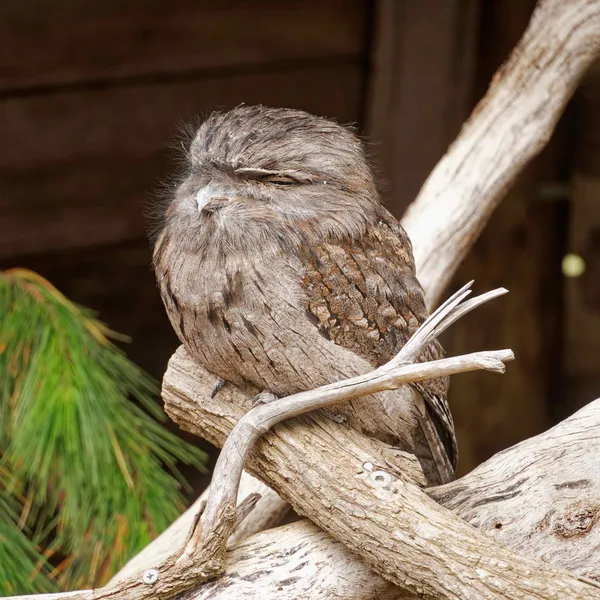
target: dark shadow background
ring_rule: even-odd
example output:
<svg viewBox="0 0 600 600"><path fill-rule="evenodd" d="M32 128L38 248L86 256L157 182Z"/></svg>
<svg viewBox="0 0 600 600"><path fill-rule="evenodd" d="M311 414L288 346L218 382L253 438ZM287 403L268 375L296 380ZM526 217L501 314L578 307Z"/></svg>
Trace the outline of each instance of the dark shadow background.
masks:
<svg viewBox="0 0 600 600"><path fill-rule="evenodd" d="M134 339L126 349L131 358L159 379L178 343L168 324L154 281L144 213L160 180L173 171L172 151L167 148L182 121L243 102L300 108L345 122L356 122L372 142L391 210L400 216L485 90L493 74L522 35L535 2L531 0L286 0L219 0L118 0L3 0L0 11L0 267L25 266L44 275L72 300L97 310L103 321ZM454 377L451 400L458 431L463 473L504 447L542 431L600 393L600 279L600 159L600 68L592 68L546 151L517 182L455 279L454 288L474 277L477 292L502 285L512 292L455 325L443 341L449 353L510 347L518 356L504 377L478 373ZM567 251L580 253L588 267L582 277L566 280L561 273L561 259Z"/></svg>

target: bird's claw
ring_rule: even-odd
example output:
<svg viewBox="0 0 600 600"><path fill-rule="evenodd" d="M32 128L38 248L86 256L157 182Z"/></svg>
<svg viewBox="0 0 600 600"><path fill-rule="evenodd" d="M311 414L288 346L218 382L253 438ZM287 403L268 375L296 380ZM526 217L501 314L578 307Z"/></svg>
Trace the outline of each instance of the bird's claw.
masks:
<svg viewBox="0 0 600 600"><path fill-rule="evenodd" d="M215 383L213 387L212 391L209 398L213 399L222 387L226 384L226 380L221 378L218 378Z"/></svg>
<svg viewBox="0 0 600 600"><path fill-rule="evenodd" d="M252 408L263 404L267 404L276 400L278 400L278 396L268 391L264 391L254 396L252 400Z"/></svg>

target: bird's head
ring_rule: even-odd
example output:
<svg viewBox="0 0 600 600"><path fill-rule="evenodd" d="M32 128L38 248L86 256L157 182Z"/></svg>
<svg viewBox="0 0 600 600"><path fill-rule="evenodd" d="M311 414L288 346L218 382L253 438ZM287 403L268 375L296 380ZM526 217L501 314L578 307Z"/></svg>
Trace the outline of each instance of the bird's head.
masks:
<svg viewBox="0 0 600 600"><path fill-rule="evenodd" d="M352 130L327 119L297 110L242 105L228 112L213 112L199 127L187 151L185 180L174 189L165 214L165 228L173 228L192 243L205 244L219 243L237 249L270 243L284 243L312 242L328 238L343 239L361 234L367 224L372 221L378 197L371 169L366 159L362 143Z"/></svg>

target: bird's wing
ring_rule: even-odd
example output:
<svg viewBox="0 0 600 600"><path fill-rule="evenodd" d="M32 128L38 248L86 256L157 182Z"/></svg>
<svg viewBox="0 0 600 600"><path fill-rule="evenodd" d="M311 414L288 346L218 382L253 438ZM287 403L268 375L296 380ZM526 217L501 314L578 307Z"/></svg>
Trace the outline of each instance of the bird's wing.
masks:
<svg viewBox="0 0 600 600"><path fill-rule="evenodd" d="M310 250L303 259L306 268L303 285L308 298L308 312L320 331L334 343L352 351L376 366L384 364L395 355L428 316L422 288L416 278L411 244L403 228L387 210L381 209L378 221L362 238L348 242L326 243ZM433 435L437 440L438 448L442 443L445 456L439 459L455 468L457 459L457 448L452 420L447 402L448 378L437 378L413 384L424 396L429 418L424 417L422 425L431 450L435 456ZM443 350L436 340L424 350L418 361L434 360L443 357Z"/></svg>

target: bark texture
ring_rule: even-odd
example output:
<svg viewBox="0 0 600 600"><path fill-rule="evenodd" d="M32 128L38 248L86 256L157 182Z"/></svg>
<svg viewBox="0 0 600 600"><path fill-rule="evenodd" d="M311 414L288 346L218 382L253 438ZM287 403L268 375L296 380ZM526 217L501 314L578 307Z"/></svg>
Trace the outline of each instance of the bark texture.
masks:
<svg viewBox="0 0 600 600"><path fill-rule="evenodd" d="M448 485L430 489L426 492L441 504L488 535L513 548L570 571L600 581L600 528L598 516L600 493L600 465L594 458L600 451L600 438L595 434L600 426L600 400L596 400L568 419L546 432L512 447L497 455L466 476ZM234 547L228 554L226 571L222 577L186 594L185 599L224 598L296 599L310 596L311 600L340 599L350 600L399 599L415 598L369 570L361 559L306 519L296 523L255 535ZM138 559L137 571L148 568L176 549L191 526L195 513L191 508L165 535L162 542L156 539Z"/></svg>
<svg viewBox="0 0 600 600"><path fill-rule="evenodd" d="M600 581L600 447L600 400L596 400L548 431L499 453L459 480L430 490L430 496L480 530L498 541L574 573Z"/></svg>
<svg viewBox="0 0 600 600"><path fill-rule="evenodd" d="M409 594L438 599L547 598L600 598L600 587L593 581L516 553L479 532L421 491L414 482L423 483L423 476L415 459L320 415L309 415L281 424L263 438L252 453L248 468L271 486L298 511L344 545L343 556L359 555L371 569ZM413 241L419 276L433 306L439 295L506 190L523 166L546 144L558 118L580 78L600 48L600 0L541 0L523 39L493 81L487 96L483 99L405 217L404 223ZM577 561L595 560L597 537L597 472L591 458L597 450L591 428L585 429L587 436L560 434L542 462L528 453L521 463L506 450L469 476L480 495L488 485L485 496L474 497L460 480L430 493L437 499L505 541L530 552L528 540L537 545L538 556L597 578L597 566L589 562L578 566ZM169 412L178 423L220 445L236 422L249 407L249 400L257 390L229 388L210 400L214 378L203 372L180 349L172 359L164 382L164 394ZM175 578L149 588L130 578L120 590L108 589L73 594L79 598L147 598L172 594L211 572L211 565L186 556L174 572ZM372 588L372 597L394 597L395 590L373 575L378 589ZM524 503L530 497L532 517L511 516L518 498ZM544 475L546 469L556 469L563 459L569 466L563 478ZM549 511L542 508L544 494L555 501ZM529 475L537 472L543 483L528 483ZM580 554L567 544L589 544ZM252 585L259 586L260 571L254 571ZM174 565L162 563L161 577ZM556 545L544 551L545 537ZM303 562L310 566L311 557L302 551ZM297 579L296 594L306 595ZM357 598L364 588L352 586ZM584 416L586 424L598 416ZM578 459L574 447L584 453ZM279 593L285 588L280 577ZM492 511L504 508L504 515ZM260 545L254 548L260 558Z"/></svg>
<svg viewBox="0 0 600 600"><path fill-rule="evenodd" d="M203 504L208 497L208 488L174 523L133 558L110 580L109 584L114 584L154 566L166 559L179 548L191 529L194 521ZM251 513L252 518L245 519L229 539L229 544L234 545L259 532L277 526L289 511L289 505L281 499L278 495L259 480L244 472L238 492L238 504L252 494L260 494L261 498Z"/></svg>
<svg viewBox="0 0 600 600"><path fill-rule="evenodd" d="M306 516L354 552L358 553L373 570L410 593L433 598L600 598L600 588L587 581L530 558L518 555L501 545L494 543L430 499L410 481L409 474L415 474L414 462L405 454L405 466L400 469L391 468L385 454L393 450L377 440L369 439L348 428L314 414L280 424L260 441L251 454L248 469L270 485L301 514ZM164 382L163 394L169 415L183 427L221 446L233 425L245 411L255 390L238 391L232 386L211 400L212 377L202 373L181 348L172 358ZM398 451L393 459L398 465Z"/></svg>

